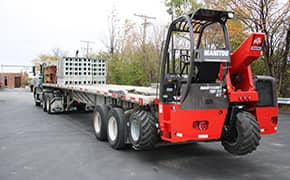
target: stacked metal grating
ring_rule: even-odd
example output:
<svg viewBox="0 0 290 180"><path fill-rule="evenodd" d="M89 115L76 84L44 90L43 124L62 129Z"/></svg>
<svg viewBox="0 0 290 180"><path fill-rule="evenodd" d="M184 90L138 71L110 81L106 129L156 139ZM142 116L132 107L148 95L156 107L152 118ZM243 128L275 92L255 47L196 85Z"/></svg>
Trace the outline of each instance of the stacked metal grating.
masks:
<svg viewBox="0 0 290 180"><path fill-rule="evenodd" d="M58 61L57 74L57 83L59 84L72 85L81 85L102 84L106 84L106 64L104 60L98 59L87 58L71 57L64 57Z"/></svg>

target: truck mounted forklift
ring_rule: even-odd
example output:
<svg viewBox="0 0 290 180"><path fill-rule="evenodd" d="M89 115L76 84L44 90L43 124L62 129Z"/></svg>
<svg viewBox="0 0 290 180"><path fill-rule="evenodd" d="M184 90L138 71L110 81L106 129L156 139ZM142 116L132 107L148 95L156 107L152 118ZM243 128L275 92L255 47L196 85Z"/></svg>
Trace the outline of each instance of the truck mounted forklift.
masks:
<svg viewBox="0 0 290 180"><path fill-rule="evenodd" d="M153 148L161 142L174 143L221 141L225 150L235 155L243 155L253 152L260 143L261 134L272 134L277 132L278 112L276 92L276 86L274 78L267 76L254 76L249 65L260 57L265 35L257 32L253 33L235 50L231 51L229 36L226 24L228 20L234 17L234 12L205 9L199 9L191 13L177 18L170 24L162 53L160 81L157 88L103 84L87 85L74 84L44 83L40 89L40 96L35 98L36 105L43 104L43 109L52 114L67 111L74 102L81 103L94 108L93 119L93 125L96 138L103 141L107 140L113 149L121 149L129 145L138 150L147 150Z"/></svg>
<svg viewBox="0 0 290 180"><path fill-rule="evenodd" d="M258 145L261 137L260 134L268 134L275 133L277 129L277 117L278 111L275 90L275 81L272 77L262 76L253 76L250 65L254 61L260 57L265 35L262 33L252 33L233 53L230 48L230 42L226 24L227 20L233 18L234 12L199 9L191 14L185 15L173 21L170 25L164 49L162 63L159 100L158 108L161 139L174 142L192 141L190 140L203 141L220 140L225 149L229 152L236 155L243 155L254 151ZM175 39L182 38L181 42ZM175 46L171 43L175 42Z"/></svg>

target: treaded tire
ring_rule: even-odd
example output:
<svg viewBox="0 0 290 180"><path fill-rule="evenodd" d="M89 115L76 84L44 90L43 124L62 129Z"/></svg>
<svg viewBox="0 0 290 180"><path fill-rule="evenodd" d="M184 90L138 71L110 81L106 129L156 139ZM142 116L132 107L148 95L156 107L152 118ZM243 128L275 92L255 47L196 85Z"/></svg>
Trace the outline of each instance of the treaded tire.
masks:
<svg viewBox="0 0 290 180"><path fill-rule="evenodd" d="M158 139L157 132L157 130L154 117L151 113L143 110L138 110L131 115L129 119L130 125L129 130L129 134L130 142L132 143L132 147L137 150L148 150L154 148L155 145Z"/></svg>
<svg viewBox="0 0 290 180"><path fill-rule="evenodd" d="M126 128L124 111L120 108L116 108L116 107L110 110L107 117L107 139L112 148L117 149L121 149L125 148L125 132ZM115 138L113 138L112 133L109 132L113 132L110 127L111 123L111 122L115 121L115 125L116 129Z"/></svg>
<svg viewBox="0 0 290 180"><path fill-rule="evenodd" d="M34 92L34 97L33 95L34 98L35 106L40 106L41 104L41 103L36 101L37 97L36 92Z"/></svg>
<svg viewBox="0 0 290 180"><path fill-rule="evenodd" d="M228 133L223 133L222 144L223 145L225 150L232 154L237 155L245 155L254 151L257 147L261 138L260 134L260 130L258 122L255 117L250 113L245 111L241 111L236 114L235 121L234 133L226 134Z"/></svg>
<svg viewBox="0 0 290 180"><path fill-rule="evenodd" d="M50 102L49 104L50 98L49 96L45 98L46 108L46 110L48 114L52 114L51 107Z"/></svg>
<svg viewBox="0 0 290 180"><path fill-rule="evenodd" d="M44 93L43 97L42 106L43 111L46 112L47 112L47 109L46 104L47 106L46 101L46 96Z"/></svg>
<svg viewBox="0 0 290 180"><path fill-rule="evenodd" d="M41 103L40 102L36 102L35 100L35 106L39 106L37 107L41 106Z"/></svg>
<svg viewBox="0 0 290 180"><path fill-rule="evenodd" d="M104 105L96 105L95 108L93 115L93 121L94 133L97 139L101 141L103 141L107 140L107 118L109 109L108 106ZM101 119L98 119L99 118Z"/></svg>

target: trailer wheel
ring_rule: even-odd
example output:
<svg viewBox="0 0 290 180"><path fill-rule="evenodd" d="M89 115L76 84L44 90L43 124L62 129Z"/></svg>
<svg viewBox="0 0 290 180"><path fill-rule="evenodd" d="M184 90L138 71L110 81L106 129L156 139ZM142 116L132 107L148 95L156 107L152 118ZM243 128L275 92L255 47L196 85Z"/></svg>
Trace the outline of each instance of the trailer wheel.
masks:
<svg viewBox="0 0 290 180"><path fill-rule="evenodd" d="M41 103L37 101L37 95L35 91L34 94L34 98L35 106L40 106L41 104Z"/></svg>
<svg viewBox="0 0 290 180"><path fill-rule="evenodd" d="M157 133L157 128L154 120L154 116L149 112L141 110L135 112L130 116L129 120L130 124L129 133L130 142L131 142L134 149L139 150L148 150L153 148L158 138Z"/></svg>
<svg viewBox="0 0 290 180"><path fill-rule="evenodd" d="M46 99L45 97L46 109L46 110L48 114L52 114L50 102L50 98L48 96Z"/></svg>
<svg viewBox="0 0 290 180"><path fill-rule="evenodd" d="M42 106L44 112L47 112L47 105L46 100L46 96L44 93L43 97Z"/></svg>
<svg viewBox="0 0 290 180"><path fill-rule="evenodd" d="M40 106L42 104L40 102L36 102L35 100L35 106Z"/></svg>
<svg viewBox="0 0 290 180"><path fill-rule="evenodd" d="M261 139L259 126L258 122L255 117L251 113L243 111L236 113L235 122L235 127L231 128L227 131L223 131L222 144L224 147L224 149L232 154L237 155L245 155L252 152L256 149L259 144L260 139Z"/></svg>
<svg viewBox="0 0 290 180"><path fill-rule="evenodd" d="M103 141L107 139L107 129L106 131L107 124L108 108L108 106L104 105L96 105L95 108L93 116L93 122L94 132L97 139Z"/></svg>
<svg viewBox="0 0 290 180"><path fill-rule="evenodd" d="M107 138L110 145L115 149L121 149L125 147L125 118L123 110L119 108L112 108L109 112L107 119Z"/></svg>

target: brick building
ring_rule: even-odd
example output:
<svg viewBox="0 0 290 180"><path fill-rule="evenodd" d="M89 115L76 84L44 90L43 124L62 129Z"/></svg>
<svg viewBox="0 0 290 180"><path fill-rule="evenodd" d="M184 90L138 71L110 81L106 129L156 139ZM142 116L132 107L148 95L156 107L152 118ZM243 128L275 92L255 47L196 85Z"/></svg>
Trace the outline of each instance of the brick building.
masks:
<svg viewBox="0 0 290 180"><path fill-rule="evenodd" d="M25 87L25 82L28 78L28 77L27 73L0 73L0 87L15 88Z"/></svg>

